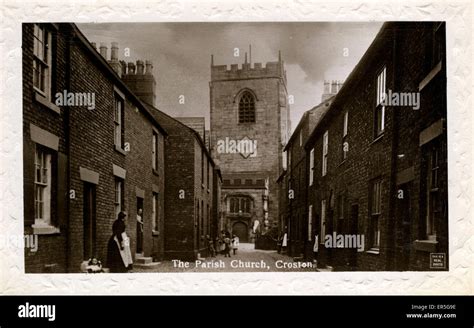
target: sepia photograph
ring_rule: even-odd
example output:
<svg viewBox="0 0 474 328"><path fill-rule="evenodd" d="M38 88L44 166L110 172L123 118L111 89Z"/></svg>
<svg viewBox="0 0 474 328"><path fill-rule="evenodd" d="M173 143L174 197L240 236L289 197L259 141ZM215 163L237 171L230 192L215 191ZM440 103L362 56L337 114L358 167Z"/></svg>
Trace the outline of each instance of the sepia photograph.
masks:
<svg viewBox="0 0 474 328"><path fill-rule="evenodd" d="M445 22L411 22L153 23L22 23L23 161L25 273L96 273L305 271L324 272L351 271L448 271L448 232L446 36Z"/></svg>

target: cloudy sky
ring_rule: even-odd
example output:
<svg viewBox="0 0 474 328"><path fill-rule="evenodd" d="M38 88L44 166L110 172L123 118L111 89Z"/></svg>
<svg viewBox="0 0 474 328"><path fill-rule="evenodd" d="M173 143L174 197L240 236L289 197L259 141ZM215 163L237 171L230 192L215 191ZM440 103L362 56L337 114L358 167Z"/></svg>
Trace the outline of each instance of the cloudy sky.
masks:
<svg viewBox="0 0 474 328"><path fill-rule="evenodd" d="M366 23L318 23L132 23L94 24L77 24L81 30L91 42L96 42L97 46L102 42L107 43L110 57L110 43L114 41L119 43L119 59L127 61L153 60L156 83L157 107L173 116L204 116L209 127L209 101L210 57L214 53L214 65L242 64L250 44L252 45L252 63L276 61L280 49L287 73L288 93L294 96L294 104L290 106L292 126L294 130L303 112L320 103L324 80L345 80L371 43L382 24L378 22ZM180 105L179 100L180 95L185 95L185 103ZM234 48L239 48L240 57L234 57ZM125 48L130 48L130 56L125 58Z"/></svg>

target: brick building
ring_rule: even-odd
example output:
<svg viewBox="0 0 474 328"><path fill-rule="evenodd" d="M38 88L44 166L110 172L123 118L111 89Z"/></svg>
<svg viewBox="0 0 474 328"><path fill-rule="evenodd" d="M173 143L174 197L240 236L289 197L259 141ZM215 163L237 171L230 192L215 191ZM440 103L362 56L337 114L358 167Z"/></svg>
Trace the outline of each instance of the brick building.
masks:
<svg viewBox="0 0 474 328"><path fill-rule="evenodd" d="M281 214L280 229L281 233L287 232L288 249L288 254L297 257L301 256L307 251L305 249L307 234L303 235L303 227L307 221L307 189L310 177L307 174L306 152L304 145L309 135L322 117L330 107L334 94L326 93L322 97L323 101L318 105L304 113L284 149L287 161L278 180L281 194L280 201ZM335 94L338 89L333 88Z"/></svg>
<svg viewBox="0 0 474 328"><path fill-rule="evenodd" d="M220 212L220 201L214 197L220 194L221 178L219 169L215 164L211 157L203 140L198 132L150 105L145 104L169 134L164 144L166 148L165 159L165 170L166 174L165 189L165 220L164 224L165 234L165 259L195 260L199 255L207 257L207 247L206 236L216 237L217 232L216 228L217 216Z"/></svg>
<svg viewBox="0 0 474 328"><path fill-rule="evenodd" d="M429 270L434 253L442 253L446 266L437 269L448 269L447 164L445 23L432 22L403 23L385 23L377 36L334 99L332 105L312 132L305 144L308 170L314 180L308 187L307 224L302 228L310 245L310 236L339 235L362 235L366 238L361 252L348 248L326 247L323 240L319 238L318 265L331 265L337 270ZM397 104L395 94L408 102Z"/></svg>
<svg viewBox="0 0 474 328"><path fill-rule="evenodd" d="M289 128L289 110L286 86L286 75L281 57L275 62L268 62L264 68L260 62L252 65L246 61L241 67L235 63L228 69L226 65L214 65L212 56L211 65L210 100L211 137L210 144L212 156L222 171L223 177L222 193L223 229L238 235L241 242L253 242L256 235L267 231L278 223L278 188L276 182L282 161L283 144L288 140Z"/></svg>
<svg viewBox="0 0 474 328"><path fill-rule="evenodd" d="M140 101L123 82L111 66L107 63L106 50L100 55L74 24L23 24L23 31L24 203L25 217L25 234L39 234L39 248L37 252L25 251L25 272L78 272L83 261L93 256L105 261L107 242L112 232L112 224L119 211L128 211L127 232L131 238L132 253L142 257L163 257L163 230L164 166L163 148L166 132ZM137 222L136 218L138 207L143 210L144 225L143 242L137 247ZM75 102L59 105L57 93L71 95ZM94 100L92 107L84 104L84 96ZM113 48L111 61L116 59L117 51Z"/></svg>

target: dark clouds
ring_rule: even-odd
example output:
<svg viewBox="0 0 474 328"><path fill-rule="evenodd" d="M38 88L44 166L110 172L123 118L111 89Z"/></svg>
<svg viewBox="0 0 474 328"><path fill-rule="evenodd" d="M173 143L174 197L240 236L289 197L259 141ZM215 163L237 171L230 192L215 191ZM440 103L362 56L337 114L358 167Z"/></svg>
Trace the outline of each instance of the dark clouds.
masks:
<svg viewBox="0 0 474 328"><path fill-rule="evenodd" d="M209 110L210 55L214 53L214 64L225 64L242 63L249 44L252 44L252 62L265 62L277 60L280 49L286 66L288 81L288 92L294 96L296 102L291 106L292 114L292 126L295 127L303 112L314 106L320 101L324 79L345 79L363 54L381 27L381 23L139 23L118 23L114 24L77 24L89 40L98 44L105 41L110 48L110 42L115 41L119 43L119 58L128 61L139 59L153 60L155 77L157 81L157 107L174 116L205 116L208 125ZM123 50L126 47L131 49L131 56L125 59ZM180 105L178 101L180 95L185 95L185 105ZM240 57L234 57L234 48L240 48ZM343 57L344 48L348 48L349 56Z"/></svg>

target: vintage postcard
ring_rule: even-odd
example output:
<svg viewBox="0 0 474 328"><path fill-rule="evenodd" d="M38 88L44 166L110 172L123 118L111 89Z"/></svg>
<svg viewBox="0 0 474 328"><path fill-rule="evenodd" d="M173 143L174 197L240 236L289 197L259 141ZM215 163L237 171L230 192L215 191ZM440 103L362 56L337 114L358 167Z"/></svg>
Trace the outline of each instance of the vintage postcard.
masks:
<svg viewBox="0 0 474 328"><path fill-rule="evenodd" d="M69 278L77 292L87 292L96 283L103 292L112 280L114 293L134 293L131 287L119 287L131 279L137 283L135 292L187 292L186 285L198 280L201 293L221 293L213 283L228 287L232 293L253 293L252 280L268 285L256 289L261 293L334 293L355 292L368 283L370 291L380 294L391 280L388 293L407 292L472 293L472 254L467 242L473 236L470 224L472 137L472 116L468 103L458 103L471 97L471 62L464 52L472 40L462 35L464 23L470 34L470 6L459 4L450 16L435 5L423 14L416 5L400 9L395 3L393 11L375 5L360 16L345 16L336 11L328 19L316 14L313 19L287 19L257 19L255 7L245 9L244 19L162 19L159 13L136 19L116 7L115 11L126 16L102 18L100 9L80 11L87 16L27 15L15 24L16 49L10 55L17 69L13 78L8 67L2 68L15 84L15 96L3 101L2 111L14 111L1 134L16 141L15 149L1 147L15 161L0 160L6 184L9 172L15 172L15 192L5 192L1 203L15 200L16 209L4 205L2 224L13 232L2 239L9 263L2 264L9 278L0 284L5 292L18 290L18 281L23 281L29 292L39 291L34 282L50 282L49 292L63 292ZM161 4L158 8L170 10L165 18L182 9ZM169 287L170 279L182 282L182 287ZM202 14L215 10L202 5ZM287 281L290 287L279 286L278 280ZM324 290L324 284L334 285L334 290ZM82 286L77 281L86 280L90 286ZM323 2L306 9L315 11ZM21 276L16 282L12 271ZM8 90L8 78L2 88Z"/></svg>

